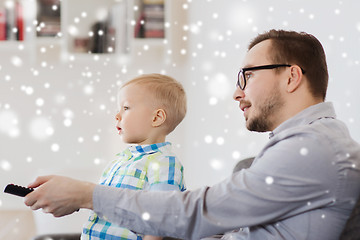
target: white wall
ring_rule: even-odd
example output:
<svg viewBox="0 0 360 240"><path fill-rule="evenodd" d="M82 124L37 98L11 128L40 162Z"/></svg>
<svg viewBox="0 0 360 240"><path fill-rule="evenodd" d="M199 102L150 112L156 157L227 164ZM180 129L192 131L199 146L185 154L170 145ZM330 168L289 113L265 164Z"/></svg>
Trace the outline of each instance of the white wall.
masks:
<svg viewBox="0 0 360 240"><path fill-rule="evenodd" d="M174 144L177 152L184 163L188 189L214 184L230 174L235 163L242 158L255 155L267 141L267 134L250 133L246 130L242 114L232 96L238 71L241 66L248 42L259 33L272 28L281 28L312 33L323 43L327 55L330 79L327 101L334 101L338 116L348 125L354 139L360 142L360 112L359 108L360 96L357 92L360 88L359 71L360 51L360 17L357 12L360 7L360 1L329 1L325 2L308 0L300 1L275 1L205 0L181 1L173 0L176 16L171 24L173 49L172 56L152 46L147 52L140 47L134 49L131 62L123 63L113 59L102 58L98 61L82 59L71 62L58 62L49 47L47 53L40 53L31 46L21 51L16 48L0 47L0 187L10 183L26 185L38 175L55 173L96 182L106 163L125 147L115 131L116 95L118 85L141 73L158 72L169 74L183 83L188 95L188 113L184 121L169 138ZM0 193L0 210L24 208L22 199ZM49 58L48 65L44 68L37 59ZM13 57L21 58L22 64L16 64ZM180 54L181 50L186 50L186 54Z"/></svg>

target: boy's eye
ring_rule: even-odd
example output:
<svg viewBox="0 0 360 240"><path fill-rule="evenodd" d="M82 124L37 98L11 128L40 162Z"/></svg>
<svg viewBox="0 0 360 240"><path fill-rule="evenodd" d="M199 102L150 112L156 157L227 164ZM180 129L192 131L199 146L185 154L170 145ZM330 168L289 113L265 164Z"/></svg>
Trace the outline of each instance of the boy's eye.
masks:
<svg viewBox="0 0 360 240"><path fill-rule="evenodd" d="M123 109L124 110L128 110L130 108L128 106L124 106Z"/></svg>

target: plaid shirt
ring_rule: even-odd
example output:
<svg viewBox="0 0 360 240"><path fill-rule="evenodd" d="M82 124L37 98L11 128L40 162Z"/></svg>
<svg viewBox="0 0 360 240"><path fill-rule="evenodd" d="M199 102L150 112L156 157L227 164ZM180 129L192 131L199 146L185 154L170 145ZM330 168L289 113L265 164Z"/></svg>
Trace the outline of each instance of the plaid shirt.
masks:
<svg viewBox="0 0 360 240"><path fill-rule="evenodd" d="M121 188L126 188L136 190L170 190L185 191L183 175L183 167L179 161L171 151L171 143L165 142L156 144L131 146L121 153L117 154L119 158L108 165L105 169L100 180L100 184L110 186ZM143 235L137 234L129 230L116 225L109 222L104 219L99 218L95 212L91 212L88 220L84 225L81 240L95 240L104 239L109 240L142 239Z"/></svg>

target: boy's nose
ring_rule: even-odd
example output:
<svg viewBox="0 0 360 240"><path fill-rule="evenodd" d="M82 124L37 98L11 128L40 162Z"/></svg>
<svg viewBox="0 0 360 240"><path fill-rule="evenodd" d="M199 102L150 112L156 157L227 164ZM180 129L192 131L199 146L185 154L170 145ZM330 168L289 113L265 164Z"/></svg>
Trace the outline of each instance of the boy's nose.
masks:
<svg viewBox="0 0 360 240"><path fill-rule="evenodd" d="M116 114L115 117L116 120L119 121L121 120L120 112Z"/></svg>

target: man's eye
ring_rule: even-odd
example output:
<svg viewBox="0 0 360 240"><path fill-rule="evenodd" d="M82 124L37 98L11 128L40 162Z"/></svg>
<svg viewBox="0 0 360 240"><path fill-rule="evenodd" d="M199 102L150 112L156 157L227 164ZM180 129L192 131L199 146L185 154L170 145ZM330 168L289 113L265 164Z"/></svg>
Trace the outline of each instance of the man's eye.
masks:
<svg viewBox="0 0 360 240"><path fill-rule="evenodd" d="M248 80L252 77L252 73L250 72L246 72L245 75L246 80Z"/></svg>
<svg viewBox="0 0 360 240"><path fill-rule="evenodd" d="M124 110L128 110L130 108L128 106L124 106L123 109Z"/></svg>

